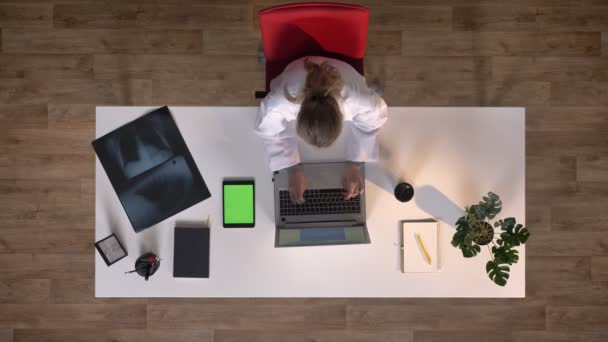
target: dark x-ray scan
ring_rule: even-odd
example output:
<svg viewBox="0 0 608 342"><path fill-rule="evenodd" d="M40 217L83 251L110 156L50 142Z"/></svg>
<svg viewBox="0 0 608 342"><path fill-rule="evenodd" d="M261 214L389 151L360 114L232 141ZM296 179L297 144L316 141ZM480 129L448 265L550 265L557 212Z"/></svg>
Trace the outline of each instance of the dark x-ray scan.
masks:
<svg viewBox="0 0 608 342"><path fill-rule="evenodd" d="M161 107L129 123L94 141L93 147L110 180L135 231L139 232L210 197L208 189L167 107Z"/></svg>

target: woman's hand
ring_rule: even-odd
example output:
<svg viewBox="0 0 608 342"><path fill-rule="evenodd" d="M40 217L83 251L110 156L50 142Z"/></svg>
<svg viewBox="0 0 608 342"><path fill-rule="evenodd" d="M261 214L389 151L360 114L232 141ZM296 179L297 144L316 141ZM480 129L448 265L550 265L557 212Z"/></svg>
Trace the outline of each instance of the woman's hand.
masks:
<svg viewBox="0 0 608 342"><path fill-rule="evenodd" d="M306 179L303 172L301 165L296 165L289 168L289 175L288 188L291 202L297 204L304 204L304 199L303 195L306 187Z"/></svg>
<svg viewBox="0 0 608 342"><path fill-rule="evenodd" d="M360 165L352 162L348 162L345 167L343 172L342 179L342 183L344 190L344 197L346 201L357 196L363 192L363 181L361 177L360 170Z"/></svg>

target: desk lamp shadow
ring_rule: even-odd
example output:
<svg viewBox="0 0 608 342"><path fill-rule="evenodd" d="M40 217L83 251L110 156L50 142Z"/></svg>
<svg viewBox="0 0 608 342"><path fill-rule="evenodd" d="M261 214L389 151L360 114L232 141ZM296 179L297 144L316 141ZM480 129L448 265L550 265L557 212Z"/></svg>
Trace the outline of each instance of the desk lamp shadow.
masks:
<svg viewBox="0 0 608 342"><path fill-rule="evenodd" d="M366 178L380 188L387 192L391 197L394 196L396 186L402 182L410 183L415 187L417 177L432 152L432 141L425 141L419 140L414 143L412 150L417 152L401 159L393 150L385 140L379 140L379 158L378 162L366 164ZM373 196L368 196L366 206L371 211L375 206L376 198Z"/></svg>
<svg viewBox="0 0 608 342"><path fill-rule="evenodd" d="M448 225L455 229L455 223L459 217L463 216L464 212L461 207L455 203L433 186L425 185L424 186L417 188L414 199L417 206L432 217L442 221Z"/></svg>

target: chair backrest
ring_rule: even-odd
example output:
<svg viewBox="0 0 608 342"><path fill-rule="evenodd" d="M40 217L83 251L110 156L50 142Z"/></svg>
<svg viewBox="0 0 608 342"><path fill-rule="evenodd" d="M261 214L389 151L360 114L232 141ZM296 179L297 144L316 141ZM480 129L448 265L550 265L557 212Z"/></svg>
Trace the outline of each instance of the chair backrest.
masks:
<svg viewBox="0 0 608 342"><path fill-rule="evenodd" d="M266 76L267 92L270 81L279 74L292 61L301 57L314 55L337 58L350 64L363 75L363 58L365 54L369 16L369 9L363 6L337 3L310 2L284 5L262 9L259 13L263 47L266 60Z"/></svg>

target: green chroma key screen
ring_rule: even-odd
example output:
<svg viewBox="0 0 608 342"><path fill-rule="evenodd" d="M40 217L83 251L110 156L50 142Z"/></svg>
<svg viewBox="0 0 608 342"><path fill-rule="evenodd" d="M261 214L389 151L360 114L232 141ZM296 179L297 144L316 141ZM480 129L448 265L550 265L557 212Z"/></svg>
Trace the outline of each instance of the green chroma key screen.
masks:
<svg viewBox="0 0 608 342"><path fill-rule="evenodd" d="M223 185L223 213L224 227L253 227L255 222L254 191L254 185L253 181L225 181Z"/></svg>

